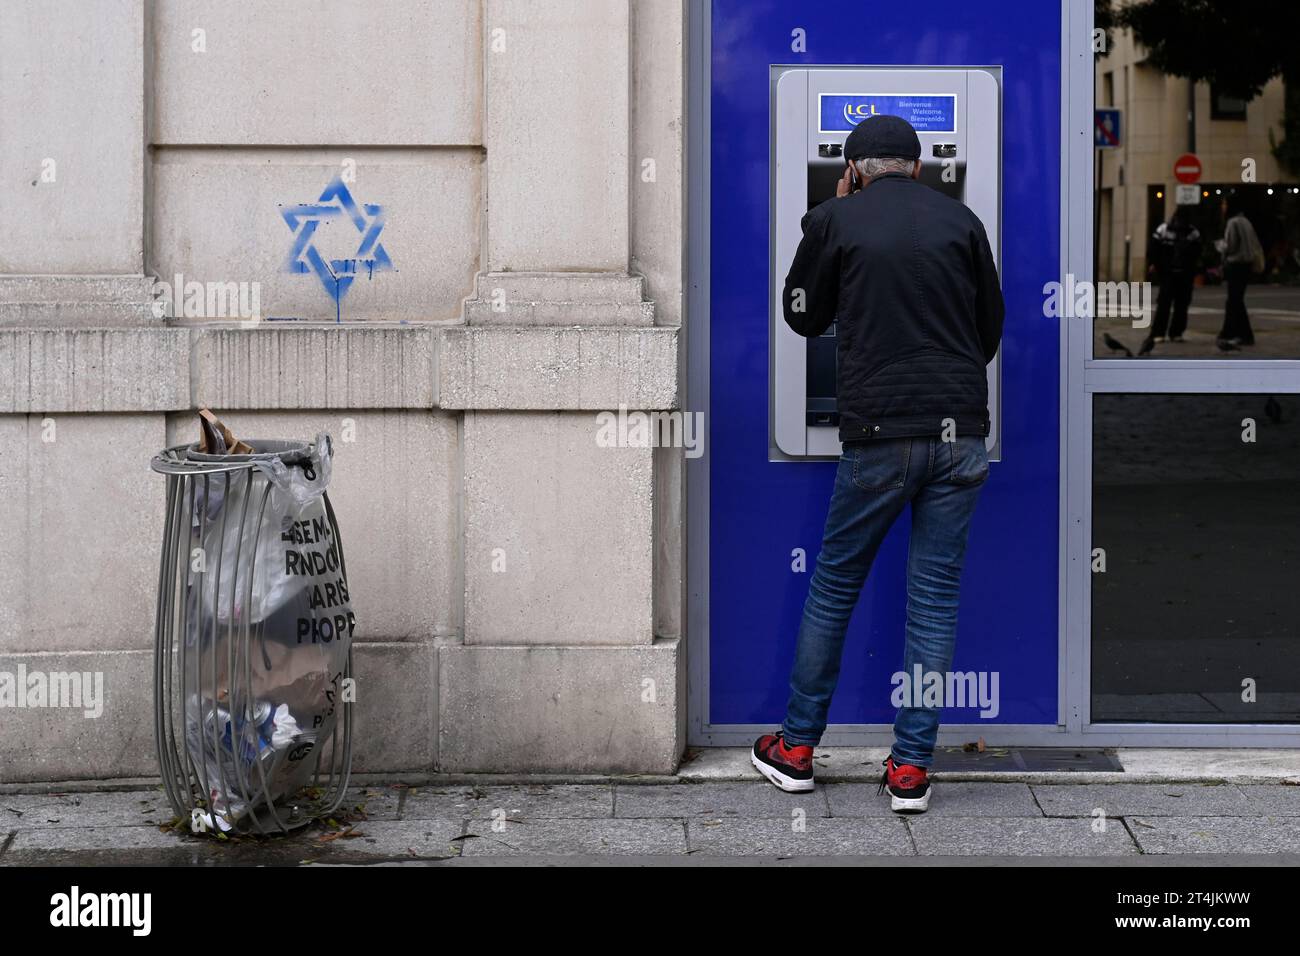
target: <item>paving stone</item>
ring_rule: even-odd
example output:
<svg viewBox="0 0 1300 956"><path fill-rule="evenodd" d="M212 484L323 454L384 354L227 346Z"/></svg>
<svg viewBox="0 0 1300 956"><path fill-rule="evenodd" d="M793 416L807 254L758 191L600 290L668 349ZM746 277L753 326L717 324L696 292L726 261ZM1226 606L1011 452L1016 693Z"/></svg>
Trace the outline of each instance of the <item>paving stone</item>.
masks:
<svg viewBox="0 0 1300 956"><path fill-rule="evenodd" d="M1225 748L1217 749L1204 748L1170 749L1120 748L1116 753L1127 775L1160 779L1215 780L1237 780L1241 782L1260 783L1280 778L1300 782L1300 749Z"/></svg>
<svg viewBox="0 0 1300 956"><path fill-rule="evenodd" d="M1036 784L940 779L928 814L904 817L893 814L873 783L822 783L810 794L785 794L765 782L726 781L670 784L556 784L424 787L352 786L342 806L366 805L366 820L340 813L357 835L330 839L331 833L315 825L285 837L220 841L158 830L173 814L161 789L51 794L0 794L0 845L9 840L0 865L276 865L435 861L466 857L598 859L673 856L840 858L851 856L1077 857L1194 854L1200 859L1300 855L1300 787L1277 784L1223 785L1132 783ZM1099 806L1108 814L1106 831L1094 832L1092 813ZM507 813L504 831L494 829L493 810Z"/></svg>
<svg viewBox="0 0 1300 956"><path fill-rule="evenodd" d="M350 814L360 807L366 819L372 821L396 821L398 817L398 809L403 789L387 786L349 787L339 811L340 814Z"/></svg>
<svg viewBox="0 0 1300 956"><path fill-rule="evenodd" d="M494 832L492 821L471 821L469 831L473 836L463 841L465 857L493 855L536 854L572 855L577 854L617 855L628 854L683 854L687 850L684 826L681 820L635 819L628 820L555 819L531 823L506 821L504 831Z"/></svg>
<svg viewBox="0 0 1300 956"><path fill-rule="evenodd" d="M1109 817L1125 817L1136 814L1152 816L1194 816L1247 815L1259 813L1245 798L1237 787L1230 785L1179 784L1032 785L1032 791L1047 817L1089 817L1099 808Z"/></svg>
<svg viewBox="0 0 1300 956"><path fill-rule="evenodd" d="M37 829L19 830L4 858L5 864L13 864L15 856L50 850L82 851L87 850L153 850L190 849L203 846L208 840L160 830L155 826L131 826L48 827Z"/></svg>
<svg viewBox="0 0 1300 956"><path fill-rule="evenodd" d="M1300 853L1300 818L1283 816L1265 817L1184 817L1134 816L1127 820L1130 831L1146 854L1211 853L1240 854Z"/></svg>
<svg viewBox="0 0 1300 956"><path fill-rule="evenodd" d="M471 819L491 819L503 809L507 820L520 819L607 818L613 816L613 791L609 785L523 785L509 786L422 788L408 791L402 814L403 820L437 817Z"/></svg>
<svg viewBox="0 0 1300 956"><path fill-rule="evenodd" d="M1089 819L1051 819L968 817L931 817L911 817L909 824L919 854L923 856L1104 856L1136 854L1138 849L1120 820L1107 821L1104 832L1095 832Z"/></svg>
<svg viewBox="0 0 1300 956"><path fill-rule="evenodd" d="M751 763L751 746L741 747L709 747L689 749L677 771L680 777L689 780L726 780L763 781L762 776ZM834 778L840 780L879 779L889 747L870 748L839 746L818 746L814 756L814 772L818 780ZM755 741L760 734L754 733Z"/></svg>
<svg viewBox="0 0 1300 956"><path fill-rule="evenodd" d="M214 836L192 835L186 830L163 830L156 826L64 826L19 830L3 860L7 864L15 863L13 856L21 854L104 851L118 853L168 851L188 855L211 856L224 862L237 861L237 857L256 858L255 862L263 862L261 855L270 854L293 861L302 855L302 848L313 846L322 831L311 827L298 830L289 835L266 837L246 835L222 841Z"/></svg>
<svg viewBox="0 0 1300 956"><path fill-rule="evenodd" d="M826 817L829 813L823 787L819 786L812 792L799 794L785 793L766 781L754 783L674 784L658 785L620 785L615 788L615 817L623 818L711 817L775 818L789 820L794 809L803 810L807 816Z"/></svg>
<svg viewBox="0 0 1300 956"><path fill-rule="evenodd" d="M745 856L754 855L791 857L853 855L911 856L915 851L902 819L850 818L817 818L808 816L801 830L795 830L790 820L768 819L692 819L687 821L688 839L691 852L707 855Z"/></svg>
<svg viewBox="0 0 1300 956"><path fill-rule="evenodd" d="M1041 817L1042 813L1027 786L1022 783L1009 783L938 781L934 785L927 816L944 816ZM829 784L825 788L832 817L894 817L888 794L877 794L878 785L850 783Z"/></svg>
<svg viewBox="0 0 1300 956"><path fill-rule="evenodd" d="M1261 784L1257 785L1241 785L1237 787L1257 813L1280 816L1300 816L1300 786L1272 784Z"/></svg>
<svg viewBox="0 0 1300 956"><path fill-rule="evenodd" d="M328 857L365 856L391 858L448 858L458 855L459 838L464 830L464 821L458 818L406 821L361 821L354 824L354 831L357 836L332 840L326 844Z"/></svg>
<svg viewBox="0 0 1300 956"><path fill-rule="evenodd" d="M0 828L18 830L77 827L155 826L171 821L175 814L162 790L141 790L54 794L0 794Z"/></svg>

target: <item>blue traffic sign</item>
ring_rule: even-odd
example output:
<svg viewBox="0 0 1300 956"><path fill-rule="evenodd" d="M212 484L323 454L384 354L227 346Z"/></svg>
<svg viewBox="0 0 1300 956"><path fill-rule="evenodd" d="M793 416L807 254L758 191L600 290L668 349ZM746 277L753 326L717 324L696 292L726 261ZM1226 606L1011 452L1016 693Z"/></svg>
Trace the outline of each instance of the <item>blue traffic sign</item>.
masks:
<svg viewBox="0 0 1300 956"><path fill-rule="evenodd" d="M1094 113L1094 146L1098 148L1117 148L1121 142L1121 110L1114 108L1097 108Z"/></svg>

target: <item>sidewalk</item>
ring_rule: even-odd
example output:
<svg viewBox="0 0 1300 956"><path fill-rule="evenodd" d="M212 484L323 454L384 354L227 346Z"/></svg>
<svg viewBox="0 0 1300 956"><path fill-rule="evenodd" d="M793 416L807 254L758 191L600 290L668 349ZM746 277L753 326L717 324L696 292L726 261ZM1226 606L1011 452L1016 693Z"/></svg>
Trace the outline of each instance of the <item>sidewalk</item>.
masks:
<svg viewBox="0 0 1300 956"><path fill-rule="evenodd" d="M350 790L336 827L318 825L286 838L219 841L161 830L174 816L160 788L146 780L114 781L74 793L68 784L0 786L0 866L52 865L373 864L464 865L613 863L664 864L742 863L975 864L999 862L1086 865L1300 863L1300 750L1118 750L1123 772L948 772L935 775L935 793L928 814L898 817L876 791L883 750L832 748L817 755L818 788L810 794L787 795L757 777L743 748L699 750L673 777L598 777L410 776L358 780Z"/></svg>
<svg viewBox="0 0 1300 956"><path fill-rule="evenodd" d="M1226 287L1221 285L1196 287L1188 313L1188 326L1183 343L1160 343L1145 360L1205 358L1228 360L1273 359L1300 359L1300 286L1276 285L1252 283L1247 289L1245 301L1252 328L1256 335L1256 345L1227 352L1219 351L1215 338L1223 322ZM1094 323L1094 358L1124 358L1124 353L1108 348L1103 337L1106 332L1136 355L1150 328L1134 329L1131 319L1100 317Z"/></svg>

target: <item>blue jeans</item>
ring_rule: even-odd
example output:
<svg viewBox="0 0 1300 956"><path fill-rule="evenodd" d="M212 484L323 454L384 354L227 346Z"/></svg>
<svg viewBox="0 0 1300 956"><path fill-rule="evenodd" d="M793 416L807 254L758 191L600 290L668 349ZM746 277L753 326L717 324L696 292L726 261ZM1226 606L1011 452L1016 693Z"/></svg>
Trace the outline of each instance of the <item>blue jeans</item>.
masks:
<svg viewBox="0 0 1300 956"><path fill-rule="evenodd" d="M960 580L970 521L989 468L983 436L960 436L946 443L939 436L886 439L846 443L838 467L821 549L809 588L797 640L790 695L782 731L790 745L818 745L827 725L827 715L839 672L847 624L882 540L909 501L913 513L907 563L907 601L904 669L907 674L949 671L954 653ZM892 751L896 763L930 767L940 721L940 707L900 707L894 726L895 742Z"/></svg>

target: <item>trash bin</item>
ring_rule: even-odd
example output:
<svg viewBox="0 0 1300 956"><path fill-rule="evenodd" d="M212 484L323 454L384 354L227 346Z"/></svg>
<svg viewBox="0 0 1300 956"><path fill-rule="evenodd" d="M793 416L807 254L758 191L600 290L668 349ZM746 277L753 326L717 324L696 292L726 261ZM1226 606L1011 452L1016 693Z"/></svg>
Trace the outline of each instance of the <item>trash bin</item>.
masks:
<svg viewBox="0 0 1300 956"><path fill-rule="evenodd" d="M173 809L196 832L285 833L335 811L343 799L351 766L351 645L354 626L339 528L326 489L330 476L333 444L321 433L313 443L248 439L252 454L206 454L195 444L167 448L152 459L151 468L167 477L166 506L155 628L155 731L163 785Z"/></svg>

